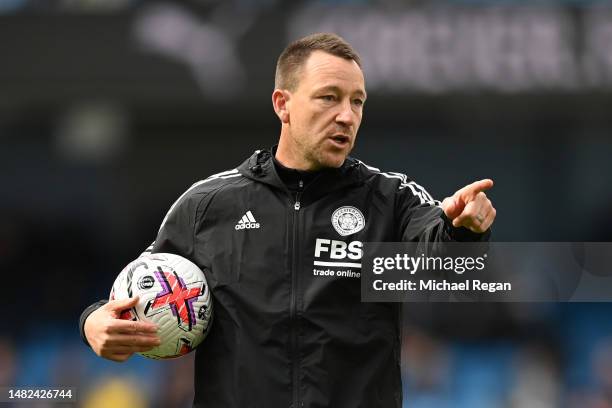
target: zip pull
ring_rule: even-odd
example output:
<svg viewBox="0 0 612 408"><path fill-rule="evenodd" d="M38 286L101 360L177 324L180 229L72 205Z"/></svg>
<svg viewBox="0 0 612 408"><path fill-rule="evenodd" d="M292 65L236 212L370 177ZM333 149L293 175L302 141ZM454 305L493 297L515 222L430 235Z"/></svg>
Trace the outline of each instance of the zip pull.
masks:
<svg viewBox="0 0 612 408"><path fill-rule="evenodd" d="M300 201L302 193L301 192L297 192L295 196L294 210L297 211L299 211L301 207L301 203Z"/></svg>

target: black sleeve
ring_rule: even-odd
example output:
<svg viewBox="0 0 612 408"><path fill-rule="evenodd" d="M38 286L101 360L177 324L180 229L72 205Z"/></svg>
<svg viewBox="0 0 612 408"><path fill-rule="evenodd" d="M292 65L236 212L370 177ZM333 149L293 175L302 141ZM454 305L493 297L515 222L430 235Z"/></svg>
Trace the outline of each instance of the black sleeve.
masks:
<svg viewBox="0 0 612 408"><path fill-rule="evenodd" d="M415 183L399 191L401 222L401 237L403 242L418 242L417 251L428 256L469 256L476 257L488 252L491 233L490 228L483 233L476 233L464 227L454 227L451 220L446 216L440 205L439 201L433 200L426 190ZM454 294L457 299L466 299L477 300L483 297L482 293L468 294L458 292ZM442 279L456 279L457 275L442 271L438 271L435 276ZM476 244L463 246L445 245L452 242L472 242Z"/></svg>
<svg viewBox="0 0 612 408"><path fill-rule="evenodd" d="M80 335L82 339L86 345L90 346L85 336L84 329L84 325L87 318L90 314L108 302L108 300L101 300L87 307L81 314L79 320L79 327Z"/></svg>

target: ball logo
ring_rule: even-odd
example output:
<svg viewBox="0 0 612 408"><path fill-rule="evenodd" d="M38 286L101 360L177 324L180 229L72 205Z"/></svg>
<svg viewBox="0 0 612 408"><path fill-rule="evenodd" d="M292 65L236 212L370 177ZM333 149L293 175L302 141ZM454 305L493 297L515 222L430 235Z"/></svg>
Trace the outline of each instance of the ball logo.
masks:
<svg viewBox="0 0 612 408"><path fill-rule="evenodd" d="M360 231L365 227L365 218L359 209L351 206L344 206L335 210L332 215L331 220L334 229L342 236L347 236Z"/></svg>
<svg viewBox="0 0 612 408"><path fill-rule="evenodd" d="M137 284L138 288L142 290L146 290L152 288L154 284L154 279L153 277L149 275L144 275L146 276L141 277L138 282Z"/></svg>
<svg viewBox="0 0 612 408"><path fill-rule="evenodd" d="M208 309L206 305L202 305L199 310L198 313L198 317L199 319L203 319L206 317L206 313Z"/></svg>

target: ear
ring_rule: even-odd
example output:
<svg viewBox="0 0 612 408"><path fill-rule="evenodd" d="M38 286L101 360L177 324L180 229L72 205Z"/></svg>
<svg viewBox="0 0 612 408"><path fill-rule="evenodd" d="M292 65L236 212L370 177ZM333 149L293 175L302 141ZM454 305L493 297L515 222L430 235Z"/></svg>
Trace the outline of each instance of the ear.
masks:
<svg viewBox="0 0 612 408"><path fill-rule="evenodd" d="M289 123L289 101L291 96L289 91L279 89L275 89L272 95L272 101L274 109L277 115L282 123Z"/></svg>

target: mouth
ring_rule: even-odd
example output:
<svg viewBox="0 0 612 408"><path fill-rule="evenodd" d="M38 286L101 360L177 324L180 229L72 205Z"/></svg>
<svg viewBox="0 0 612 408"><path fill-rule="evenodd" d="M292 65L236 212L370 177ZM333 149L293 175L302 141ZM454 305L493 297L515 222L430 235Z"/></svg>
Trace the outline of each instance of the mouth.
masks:
<svg viewBox="0 0 612 408"><path fill-rule="evenodd" d="M343 147L347 146L350 142L350 138L348 136L341 134L337 134L329 137L333 144L339 146L339 147Z"/></svg>

